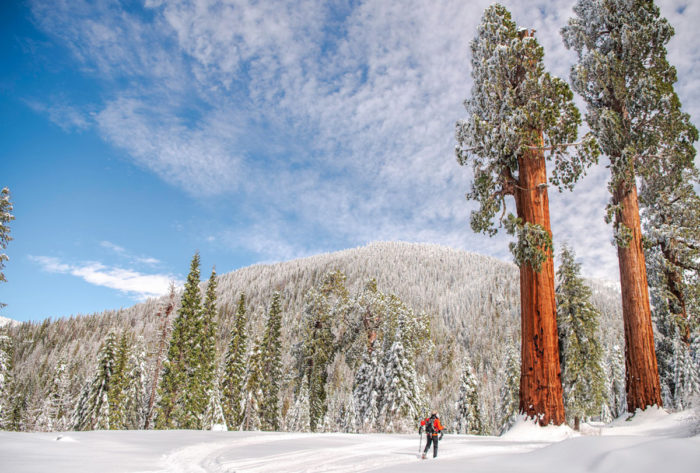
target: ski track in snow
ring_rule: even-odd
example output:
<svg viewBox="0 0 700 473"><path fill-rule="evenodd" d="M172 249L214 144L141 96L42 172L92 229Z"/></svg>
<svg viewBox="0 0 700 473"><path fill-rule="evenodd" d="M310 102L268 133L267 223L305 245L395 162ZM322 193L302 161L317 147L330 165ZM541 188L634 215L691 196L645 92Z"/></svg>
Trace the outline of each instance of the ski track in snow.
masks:
<svg viewBox="0 0 700 473"><path fill-rule="evenodd" d="M365 436L346 434L309 434L277 435L273 434L213 443L202 443L177 450L165 456L163 473L278 473L282 471L286 473L355 473L366 472L390 466L400 469L400 465L420 462L417 448L408 448L409 443L416 447L417 437L403 437L399 438L377 435L376 440L368 444ZM549 442L521 443L512 443L487 437L453 436L445 449L444 441L440 443L439 458L454 459L508 453L524 453L546 446ZM315 448L308 448L309 440L315 443ZM307 448L298 448L300 441ZM258 454L268 450L271 454ZM255 446L261 447L248 453Z"/></svg>

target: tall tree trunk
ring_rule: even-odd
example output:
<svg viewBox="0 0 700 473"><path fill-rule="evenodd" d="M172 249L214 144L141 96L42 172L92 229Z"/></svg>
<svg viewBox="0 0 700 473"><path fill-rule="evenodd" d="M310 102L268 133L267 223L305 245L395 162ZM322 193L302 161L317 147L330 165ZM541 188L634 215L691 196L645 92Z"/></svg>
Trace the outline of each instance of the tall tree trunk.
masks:
<svg viewBox="0 0 700 473"><path fill-rule="evenodd" d="M626 385L628 412L634 412L638 408L644 410L647 406L654 405L662 406L660 383L654 343L645 260L642 243L641 228L636 186L633 181L630 187L622 179L616 190L613 201L622 207L616 213L616 224L622 224L631 231L631 238L626 248L617 244L618 252L625 339L626 377Z"/></svg>
<svg viewBox="0 0 700 473"><path fill-rule="evenodd" d="M565 418L558 348L558 336L556 318L553 257L549 254L540 271L536 272L529 264L521 264L520 270L522 343L521 348L522 359L520 389L520 411L531 417L538 417L540 425L554 424L559 425L565 422ZM542 150L534 150L519 158L519 173L515 196L518 216L525 222L541 225L551 235L545 159Z"/></svg>

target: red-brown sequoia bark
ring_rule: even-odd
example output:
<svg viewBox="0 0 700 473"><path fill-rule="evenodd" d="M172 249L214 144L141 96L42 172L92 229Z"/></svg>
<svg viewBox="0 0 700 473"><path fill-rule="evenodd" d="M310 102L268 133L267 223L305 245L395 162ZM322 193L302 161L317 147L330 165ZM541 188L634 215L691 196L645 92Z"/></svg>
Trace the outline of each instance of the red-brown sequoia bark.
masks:
<svg viewBox="0 0 700 473"><path fill-rule="evenodd" d="M633 413L637 408L644 409L651 405L662 405L657 362L654 343L645 260L642 244L640 220L636 186L633 184L629 187L620 184L615 195L615 202L621 204L621 208L616 214L616 220L631 231L631 239L627 247L618 246L618 253L625 338L626 384L628 411Z"/></svg>
<svg viewBox="0 0 700 473"><path fill-rule="evenodd" d="M550 252L538 273L527 263L520 265L522 343L521 348L522 359L520 389L520 411L532 417L539 416L540 425L554 424L559 425L565 422L556 319L553 258ZM518 217L525 222L541 225L551 235L546 168L544 155L541 150L534 150L519 159L519 169L518 182L514 192Z"/></svg>

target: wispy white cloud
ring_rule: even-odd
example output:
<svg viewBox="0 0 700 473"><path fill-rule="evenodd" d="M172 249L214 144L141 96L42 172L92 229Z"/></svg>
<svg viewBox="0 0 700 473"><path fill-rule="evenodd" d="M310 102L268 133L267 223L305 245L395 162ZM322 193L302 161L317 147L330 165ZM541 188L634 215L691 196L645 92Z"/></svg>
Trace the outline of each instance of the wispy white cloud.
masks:
<svg viewBox="0 0 700 473"><path fill-rule="evenodd" d="M38 113L45 114L53 123L57 125L65 131L82 131L92 127L92 119L88 112L68 104L63 100L51 99L49 103L43 103L36 100L25 100L25 103L33 110Z"/></svg>
<svg viewBox="0 0 700 473"><path fill-rule="evenodd" d="M181 284L174 276L165 274L145 274L132 270L115 267L108 267L98 262L89 262L74 264L64 262L59 258L44 256L29 256L30 260L40 265L43 270L51 273L66 274L78 277L91 284L117 290L139 300L163 295L169 293L169 283L175 280L177 285Z"/></svg>
<svg viewBox="0 0 700 473"><path fill-rule="evenodd" d="M158 259L151 257L145 256L141 256L133 254L124 248L111 242L107 241L103 241L99 243L101 247L108 249L122 257L132 262L137 263L149 265L157 265L161 263Z"/></svg>
<svg viewBox="0 0 700 473"><path fill-rule="evenodd" d="M342 244L353 245L375 240L430 241L509 258L505 235L494 239L472 234L467 218L474 205L463 200L470 183L469 170L458 166L453 155L455 122L466 114L461 104L470 91L468 46L488 0L326 2L310 0L268 1L232 0L148 1L145 12L127 11L106 3L34 0L33 12L39 26L69 46L87 72L110 84L93 120L104 139L127 152L134 162L194 196L228 195L241 205L251 225L216 236L218 240L244 246L273 260ZM555 242L569 240L591 276L617 278L616 257L602 213L607 197L607 170L601 166L584 179L573 193L550 193ZM699 4L690 1L666 0L659 3L678 33L669 46L670 58L679 69L679 94L696 121L700 116L700 90L694 80L700 67L700 55L693 47ZM566 78L574 58L563 46L558 32L571 14L572 0L525 2L505 1L519 24L534 28L546 52L545 61L552 73Z"/></svg>

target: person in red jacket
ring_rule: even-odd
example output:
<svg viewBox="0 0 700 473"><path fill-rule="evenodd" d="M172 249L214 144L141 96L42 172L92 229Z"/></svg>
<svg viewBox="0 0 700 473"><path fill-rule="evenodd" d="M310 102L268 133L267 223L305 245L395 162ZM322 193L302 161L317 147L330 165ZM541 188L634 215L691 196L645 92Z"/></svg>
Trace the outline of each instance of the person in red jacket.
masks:
<svg viewBox="0 0 700 473"><path fill-rule="evenodd" d="M432 411L431 416L422 420L420 424L419 435L422 434L423 429L425 428L427 439L426 445L422 455L422 459L425 459L432 442L433 448L433 458L437 457L438 445L438 440L442 440L443 435L442 431L444 427L441 425L437 411Z"/></svg>

